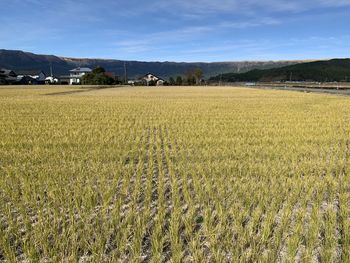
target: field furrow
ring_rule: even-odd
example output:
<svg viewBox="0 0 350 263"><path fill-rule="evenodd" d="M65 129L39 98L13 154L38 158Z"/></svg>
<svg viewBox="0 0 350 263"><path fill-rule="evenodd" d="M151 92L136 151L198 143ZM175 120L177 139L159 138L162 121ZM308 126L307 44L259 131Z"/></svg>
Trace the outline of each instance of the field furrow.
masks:
<svg viewBox="0 0 350 263"><path fill-rule="evenodd" d="M350 224L349 133L350 101L348 97L272 90L262 90L227 87L118 88L92 89L71 93L64 87L33 87L22 89L12 87L0 88L0 262L202 262L350 262ZM54 96L42 96L50 93L58 94Z"/></svg>

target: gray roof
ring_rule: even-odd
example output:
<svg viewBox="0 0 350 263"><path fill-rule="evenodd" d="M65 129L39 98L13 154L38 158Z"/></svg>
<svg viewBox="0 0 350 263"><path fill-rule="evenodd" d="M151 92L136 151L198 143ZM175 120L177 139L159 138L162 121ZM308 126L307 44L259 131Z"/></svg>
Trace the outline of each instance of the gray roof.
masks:
<svg viewBox="0 0 350 263"><path fill-rule="evenodd" d="M148 76L149 75L151 75L155 77L156 79L157 77L157 82L159 80L166 81L164 79L154 74L149 72L149 73L146 74L142 77L140 78L142 79Z"/></svg>
<svg viewBox="0 0 350 263"><path fill-rule="evenodd" d="M85 67L80 67L70 70L70 72L92 72L92 69Z"/></svg>
<svg viewBox="0 0 350 263"><path fill-rule="evenodd" d="M2 68L0 70L0 74L6 76L8 76L12 74L12 75L16 75L16 73L14 71Z"/></svg>
<svg viewBox="0 0 350 263"><path fill-rule="evenodd" d="M46 76L45 72L42 70L20 70L16 72L18 73L16 74L20 75L29 76L33 76L40 75L42 73Z"/></svg>

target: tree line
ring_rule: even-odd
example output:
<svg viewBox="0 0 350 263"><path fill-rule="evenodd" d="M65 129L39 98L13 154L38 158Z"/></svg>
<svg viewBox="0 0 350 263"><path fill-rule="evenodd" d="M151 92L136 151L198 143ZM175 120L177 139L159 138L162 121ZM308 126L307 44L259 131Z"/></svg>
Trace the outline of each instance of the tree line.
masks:
<svg viewBox="0 0 350 263"><path fill-rule="evenodd" d="M92 72L87 74L82 77L82 84L85 85L111 85L122 84L118 79L107 74L104 68L99 66L100 67L96 67Z"/></svg>
<svg viewBox="0 0 350 263"><path fill-rule="evenodd" d="M103 67L96 67L92 72L87 74L82 77L82 85L109 85L124 84L116 78L114 78L108 75ZM199 85L204 82L203 77L203 72L201 68L188 69L183 76L171 77L163 84L166 85L180 86L185 85ZM149 83L150 87L153 83Z"/></svg>
<svg viewBox="0 0 350 263"><path fill-rule="evenodd" d="M175 78L174 77L170 77L169 80L168 85L180 86L183 85L199 85L204 81L203 78L203 72L201 68L197 68L193 69L190 69L185 72L184 76L180 76L180 75Z"/></svg>
<svg viewBox="0 0 350 263"><path fill-rule="evenodd" d="M261 82L280 81L284 82L287 81L305 81L328 82L347 82L350 78L350 59L332 59L334 60L319 61L303 63L282 67L262 70L256 69L242 73L227 73L216 76L209 79L210 82L241 82L252 81L256 82L261 81Z"/></svg>

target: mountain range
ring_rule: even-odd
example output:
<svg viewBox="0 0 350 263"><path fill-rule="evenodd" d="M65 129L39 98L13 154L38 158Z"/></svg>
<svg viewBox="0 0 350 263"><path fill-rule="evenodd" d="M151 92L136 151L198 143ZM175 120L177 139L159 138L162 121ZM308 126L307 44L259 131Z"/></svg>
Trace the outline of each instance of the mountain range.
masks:
<svg viewBox="0 0 350 263"><path fill-rule="evenodd" d="M127 73L129 79L142 76L149 72L166 79L172 76L184 75L186 71L196 68L201 68L203 72L204 77L208 78L219 74L232 73L242 73L247 72L253 69L266 69L277 68L305 62L301 60L285 61L253 61L231 62L215 62L211 63L195 62L191 63L183 62L152 62L130 61L126 61L111 59L68 58L51 55L40 55L24 51L0 49L0 68L5 68L24 74L42 70L47 74L50 73L50 66L52 66L54 75L58 76L68 74L71 69L78 67L87 67L94 68L98 66L104 67L106 71L113 72L120 76L124 76L124 64L126 65Z"/></svg>
<svg viewBox="0 0 350 263"><path fill-rule="evenodd" d="M346 58L344 59L335 59L296 64L278 68L267 69L263 70L259 69L255 69L244 73L234 73L220 74L215 77L210 78L211 81L235 82L250 81L259 81L263 82L280 81L306 81L329 82L333 82L350 81L350 59Z"/></svg>

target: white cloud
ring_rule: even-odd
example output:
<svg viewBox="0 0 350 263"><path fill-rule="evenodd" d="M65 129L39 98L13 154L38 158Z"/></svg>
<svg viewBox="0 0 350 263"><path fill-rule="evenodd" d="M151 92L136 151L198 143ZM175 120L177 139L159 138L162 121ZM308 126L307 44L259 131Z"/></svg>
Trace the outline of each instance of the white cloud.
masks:
<svg viewBox="0 0 350 263"><path fill-rule="evenodd" d="M184 43L188 44L195 40L211 35L220 31L225 31L232 29L243 29L262 26L271 26L279 24L281 22L276 19L268 17L260 17L262 18L236 22L223 22L202 26L189 26L176 29L158 32L139 35L135 35L131 34L127 36L127 40L121 40L116 42L115 44L118 49L124 52L131 53L140 53L155 50L159 50L160 48L167 49L174 45Z"/></svg>
<svg viewBox="0 0 350 263"><path fill-rule="evenodd" d="M155 10L160 9L164 11L172 12L189 17L199 14L205 15L206 14L224 13L257 14L262 12L262 11L270 13L279 12L297 12L310 10L322 7L338 7L350 5L350 0L296 0L292 1L288 0L267 0L263 1L259 0L223 0L219 1L207 0L193 0L189 1L179 0L171 0L165 1L161 0L157 0L148 5L149 10Z"/></svg>
<svg viewBox="0 0 350 263"><path fill-rule="evenodd" d="M328 6L339 7L346 6L350 6L350 0L319 0L319 2L323 5Z"/></svg>

